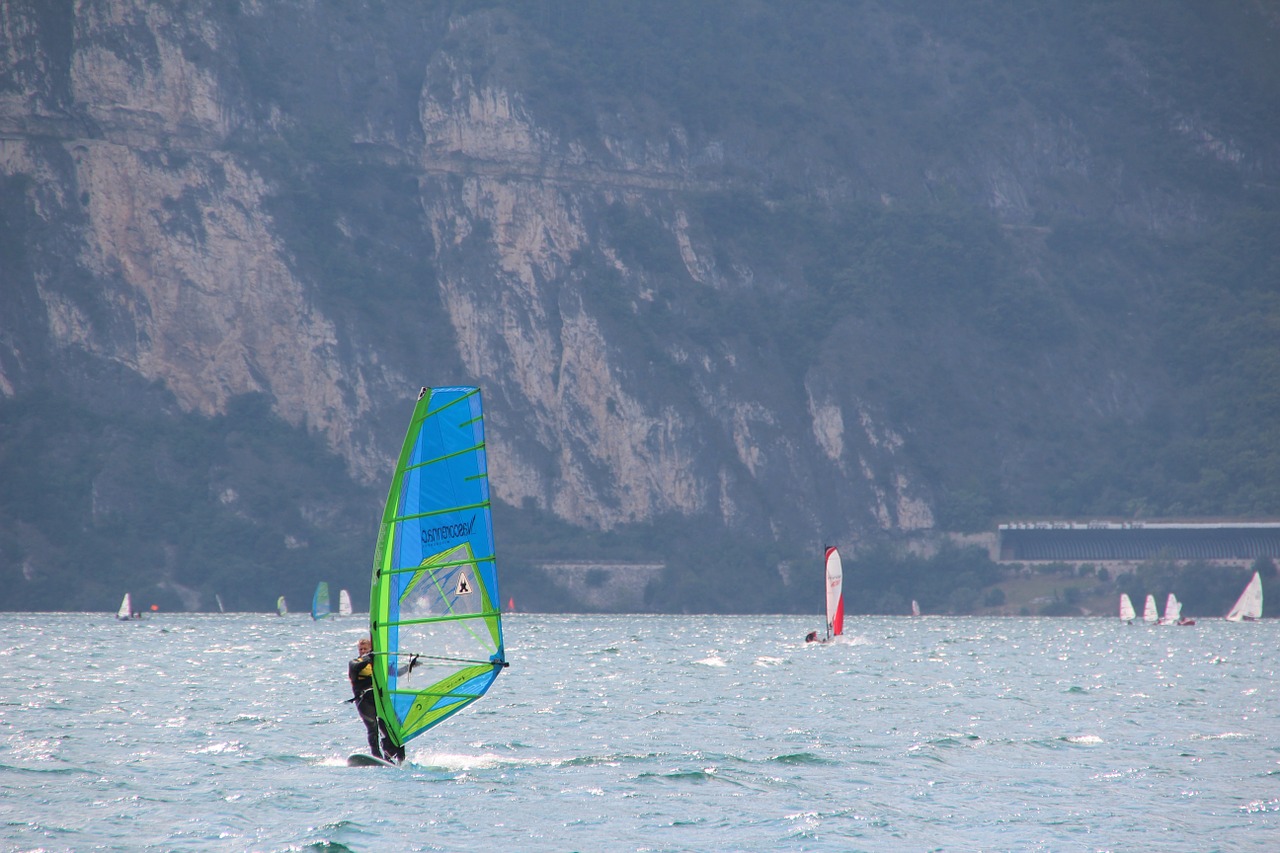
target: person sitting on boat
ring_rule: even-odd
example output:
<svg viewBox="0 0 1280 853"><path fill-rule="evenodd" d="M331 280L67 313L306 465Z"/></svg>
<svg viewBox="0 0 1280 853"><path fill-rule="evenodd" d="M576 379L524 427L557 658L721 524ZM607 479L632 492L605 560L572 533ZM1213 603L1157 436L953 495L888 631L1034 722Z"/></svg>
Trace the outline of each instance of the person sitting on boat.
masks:
<svg viewBox="0 0 1280 853"><path fill-rule="evenodd" d="M357 709L366 728L369 747L372 756L397 763L402 763L406 755L403 746L395 746L377 714L373 688L373 662L372 645L370 637L362 637L357 644L358 657L350 661L348 675ZM396 675L403 675L413 670L418 656L414 655L408 664L399 668Z"/></svg>

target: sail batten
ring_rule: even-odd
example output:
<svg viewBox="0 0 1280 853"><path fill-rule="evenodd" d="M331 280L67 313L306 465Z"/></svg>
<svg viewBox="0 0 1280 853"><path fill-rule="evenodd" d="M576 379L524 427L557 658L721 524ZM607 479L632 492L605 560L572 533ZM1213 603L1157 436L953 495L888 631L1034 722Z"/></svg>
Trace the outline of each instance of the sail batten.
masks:
<svg viewBox="0 0 1280 853"><path fill-rule="evenodd" d="M451 563L442 563L438 567L470 565L472 563L493 563L497 561L494 554L486 557L477 557L472 560L464 560ZM421 566L406 566L397 568L390 568L383 570L389 574L416 572L420 571Z"/></svg>
<svg viewBox="0 0 1280 853"><path fill-rule="evenodd" d="M438 616L424 617L412 619L396 620L392 620L385 623L388 626L403 626L426 625L444 622L453 622L467 620L473 620L483 618L474 614L466 613L464 614L445 614Z"/></svg>
<svg viewBox="0 0 1280 853"><path fill-rule="evenodd" d="M408 471L412 471L445 461L458 456L484 449L484 444L482 443L474 447L461 449L445 455L418 463L406 469ZM464 427L472 424L468 423L463 425ZM482 472L479 476L485 476Z"/></svg>
<svg viewBox="0 0 1280 853"><path fill-rule="evenodd" d="M474 504L443 508L415 514L395 517L393 520L399 522L413 521L418 519L446 514L453 512L470 510L489 509L489 504L487 501L482 504Z"/></svg>
<svg viewBox="0 0 1280 853"><path fill-rule="evenodd" d="M377 710L392 740L400 746L482 697L506 663L500 615L496 555L493 540L481 395L477 387L424 388L415 408L393 475L376 545L371 592L370 621L375 658L374 681Z"/></svg>

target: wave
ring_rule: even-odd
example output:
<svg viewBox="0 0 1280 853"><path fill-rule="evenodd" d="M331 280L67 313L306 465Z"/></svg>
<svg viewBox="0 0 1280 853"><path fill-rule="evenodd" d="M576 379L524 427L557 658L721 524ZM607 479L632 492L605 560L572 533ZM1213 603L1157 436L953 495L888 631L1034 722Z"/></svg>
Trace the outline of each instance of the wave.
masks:
<svg viewBox="0 0 1280 853"><path fill-rule="evenodd" d="M816 766L835 765L840 763L809 752L800 752L798 753L788 753L770 757L767 762L785 765Z"/></svg>
<svg viewBox="0 0 1280 853"><path fill-rule="evenodd" d="M1058 739L1064 742L1081 745L1096 745L1103 744L1104 740L1098 735L1077 735L1065 736Z"/></svg>

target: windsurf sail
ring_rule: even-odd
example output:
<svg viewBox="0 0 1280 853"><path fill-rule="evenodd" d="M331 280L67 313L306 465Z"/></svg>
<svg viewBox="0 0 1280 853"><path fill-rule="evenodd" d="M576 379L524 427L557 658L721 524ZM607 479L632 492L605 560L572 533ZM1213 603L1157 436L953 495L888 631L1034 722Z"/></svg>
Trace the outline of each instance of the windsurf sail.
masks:
<svg viewBox="0 0 1280 853"><path fill-rule="evenodd" d="M1143 619L1144 623L1149 623L1153 624L1158 622L1158 611L1153 594L1147 594L1144 606Z"/></svg>
<svg viewBox="0 0 1280 853"><path fill-rule="evenodd" d="M1167 596L1164 614L1160 620L1160 625L1166 625L1177 624L1181 618L1181 604L1174 593L1170 592Z"/></svg>
<svg viewBox="0 0 1280 853"><path fill-rule="evenodd" d="M339 595L339 605L338 614L341 616L348 616L352 615L352 606L350 596L348 590L342 588Z"/></svg>
<svg viewBox="0 0 1280 853"><path fill-rule="evenodd" d="M1126 593L1121 593L1119 601L1119 619L1126 622L1132 622L1136 617L1136 612L1130 598Z"/></svg>
<svg viewBox="0 0 1280 853"><path fill-rule="evenodd" d="M131 619L133 613L130 593L125 593L117 613L117 618L123 620Z"/></svg>
<svg viewBox="0 0 1280 853"><path fill-rule="evenodd" d="M1253 621L1261 618L1263 603L1263 591L1259 573L1255 572L1239 598L1225 618L1229 621Z"/></svg>
<svg viewBox="0 0 1280 853"><path fill-rule="evenodd" d="M374 657L373 678L377 711L394 743L399 747L481 698L506 664L502 630L494 538L492 530L483 413L479 387L441 387L421 390L393 475L375 551L370 604L370 625Z"/></svg>
<svg viewBox="0 0 1280 853"><path fill-rule="evenodd" d="M278 597L276 605L277 607L277 612L279 616L283 616L288 613L288 609L285 597L283 595Z"/></svg>
<svg viewBox="0 0 1280 853"><path fill-rule="evenodd" d="M827 637L834 637L842 635L844 611L842 587L842 563L837 547L831 546L826 548L825 557L826 604L827 628Z"/></svg>
<svg viewBox="0 0 1280 853"><path fill-rule="evenodd" d="M312 607L311 612L312 618L317 620L329 616L331 612L330 605L329 589L327 582L322 581L318 584L313 597Z"/></svg>
<svg viewBox="0 0 1280 853"><path fill-rule="evenodd" d="M911 605L912 616L917 617L921 615L920 607L917 600L913 599Z"/></svg>
<svg viewBox="0 0 1280 853"><path fill-rule="evenodd" d="M215 594L215 599L220 613L225 613L225 608L222 600L219 594Z"/></svg>

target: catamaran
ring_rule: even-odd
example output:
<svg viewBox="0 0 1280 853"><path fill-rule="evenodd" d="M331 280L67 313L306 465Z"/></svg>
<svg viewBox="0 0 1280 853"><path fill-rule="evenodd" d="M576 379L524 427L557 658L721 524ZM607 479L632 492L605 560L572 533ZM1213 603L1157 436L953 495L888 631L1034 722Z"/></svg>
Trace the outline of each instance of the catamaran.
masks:
<svg viewBox="0 0 1280 853"><path fill-rule="evenodd" d="M842 563L837 547L830 546L825 549L824 568L826 592L826 636L820 640L815 631L806 636L806 641L828 642L843 634L843 621L844 611L842 585Z"/></svg>
<svg viewBox="0 0 1280 853"><path fill-rule="evenodd" d="M318 620L330 616L331 610L328 583L323 581L318 583L317 587L313 595L311 613L313 620Z"/></svg>
<svg viewBox="0 0 1280 853"><path fill-rule="evenodd" d="M1263 591L1259 573L1255 572L1235 604L1225 618L1229 621L1255 621L1261 618L1263 603Z"/></svg>
<svg viewBox="0 0 1280 853"><path fill-rule="evenodd" d="M487 458L481 395L479 387L422 388L394 471L375 550L370 600L370 630L374 657L373 684L377 714L390 740L398 748L484 696L506 663L487 472ZM386 764L372 756L357 754L349 758L348 764Z"/></svg>
<svg viewBox="0 0 1280 853"><path fill-rule="evenodd" d="M1131 624L1136 617L1136 613L1130 598L1126 593L1121 593L1119 601L1119 618L1127 623Z"/></svg>
<svg viewBox="0 0 1280 853"><path fill-rule="evenodd" d="M339 596L339 603L338 616L348 616L352 615L352 606L349 591L341 588Z"/></svg>

